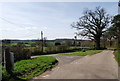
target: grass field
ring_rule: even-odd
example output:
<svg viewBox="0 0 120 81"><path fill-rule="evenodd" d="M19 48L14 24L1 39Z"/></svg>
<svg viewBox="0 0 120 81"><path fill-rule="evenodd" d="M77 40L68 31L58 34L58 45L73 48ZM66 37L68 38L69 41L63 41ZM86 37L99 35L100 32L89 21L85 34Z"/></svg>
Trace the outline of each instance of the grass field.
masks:
<svg viewBox="0 0 120 81"><path fill-rule="evenodd" d="M41 74L46 71L46 70L51 68L54 67L57 62L56 58L49 56L50 57L44 56L39 56L41 57L37 57L29 60L23 60L19 61L14 64L14 71L13 72L16 77L23 80L29 79L36 76ZM5 68L2 72L2 76L3 74L2 78L7 81L9 81L5 79L11 79L10 75L5 71Z"/></svg>
<svg viewBox="0 0 120 81"><path fill-rule="evenodd" d="M115 51L115 57L117 61L119 66L120 66L120 51Z"/></svg>
<svg viewBox="0 0 120 81"><path fill-rule="evenodd" d="M59 55L64 55L73 56L81 56L92 55L103 51L101 50L88 50L84 52L84 51L73 52L69 53L64 53L62 54L62 53Z"/></svg>

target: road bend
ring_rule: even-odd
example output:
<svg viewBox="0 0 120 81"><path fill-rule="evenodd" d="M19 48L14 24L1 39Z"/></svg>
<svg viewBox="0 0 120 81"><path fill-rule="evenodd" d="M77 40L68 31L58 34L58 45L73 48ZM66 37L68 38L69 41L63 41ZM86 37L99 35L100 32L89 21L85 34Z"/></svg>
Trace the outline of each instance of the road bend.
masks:
<svg viewBox="0 0 120 81"><path fill-rule="evenodd" d="M92 55L84 56L85 57L73 56L61 56L60 58L60 55L52 55L55 57L60 61L60 64L51 70L51 71L43 73L43 74L34 78L35 79L118 79L118 65L114 57L113 52L114 51L108 50L104 50L103 52Z"/></svg>

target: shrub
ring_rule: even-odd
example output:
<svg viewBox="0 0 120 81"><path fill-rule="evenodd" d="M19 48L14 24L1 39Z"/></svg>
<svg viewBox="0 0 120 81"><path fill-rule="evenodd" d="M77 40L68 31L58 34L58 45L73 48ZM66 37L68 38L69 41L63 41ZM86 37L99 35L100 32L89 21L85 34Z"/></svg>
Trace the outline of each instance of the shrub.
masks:
<svg viewBox="0 0 120 81"><path fill-rule="evenodd" d="M30 59L31 55L31 53L29 49L26 49L22 47L11 47L10 49L14 54L14 61L18 61L26 59Z"/></svg>
<svg viewBox="0 0 120 81"><path fill-rule="evenodd" d="M42 47L36 47L31 50L33 56L34 55L38 55L43 54L42 49Z"/></svg>
<svg viewBox="0 0 120 81"><path fill-rule="evenodd" d="M58 42L57 43L56 41L55 46L60 46L62 44Z"/></svg>
<svg viewBox="0 0 120 81"><path fill-rule="evenodd" d="M52 47L47 47L44 52L47 54L53 53L57 53L66 52L68 51L68 47L66 46L50 46Z"/></svg>
<svg viewBox="0 0 120 81"><path fill-rule="evenodd" d="M66 52L68 47L66 46L58 46L57 49L58 52Z"/></svg>
<svg viewBox="0 0 120 81"><path fill-rule="evenodd" d="M85 51L95 49L91 47L70 47L65 45L62 45L58 46L54 46L44 47L44 49L42 53L41 47L37 47L33 48L32 53L32 55L38 55L47 54L60 53L70 52L81 51Z"/></svg>
<svg viewBox="0 0 120 81"><path fill-rule="evenodd" d="M56 53L56 46L49 46L51 47L48 47L43 51L47 54L52 53Z"/></svg>

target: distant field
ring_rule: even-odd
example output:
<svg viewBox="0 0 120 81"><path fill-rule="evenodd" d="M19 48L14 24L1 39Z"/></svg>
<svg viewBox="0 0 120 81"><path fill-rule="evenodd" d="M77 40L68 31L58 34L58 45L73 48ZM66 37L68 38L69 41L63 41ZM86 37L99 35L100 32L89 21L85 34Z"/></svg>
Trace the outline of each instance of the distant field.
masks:
<svg viewBox="0 0 120 81"><path fill-rule="evenodd" d="M40 43L39 39L38 41L33 41L25 42L13 42L9 44L7 44L5 45L12 46L16 46L17 44L18 43L22 43L26 45L27 46L31 46L29 45ZM54 46L56 42L61 43L63 45L67 44L67 42L70 42L68 43L73 44L73 41L63 41L65 40L61 41L46 41L45 43L49 46ZM80 43L78 42L80 41L76 41L76 44Z"/></svg>
<svg viewBox="0 0 120 81"><path fill-rule="evenodd" d="M62 55L75 56L81 56L92 55L103 51L101 50L88 50L84 52L82 51L75 52L67 53L60 54L58 55Z"/></svg>

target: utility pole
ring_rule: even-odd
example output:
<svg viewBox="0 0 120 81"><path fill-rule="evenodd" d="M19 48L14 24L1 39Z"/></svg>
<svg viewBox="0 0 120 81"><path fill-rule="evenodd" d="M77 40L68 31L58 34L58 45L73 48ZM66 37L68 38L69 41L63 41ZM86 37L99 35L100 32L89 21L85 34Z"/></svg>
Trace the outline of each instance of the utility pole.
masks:
<svg viewBox="0 0 120 81"><path fill-rule="evenodd" d="M74 44L76 47L76 44L77 36L74 36Z"/></svg>
<svg viewBox="0 0 120 81"><path fill-rule="evenodd" d="M43 32L41 30L41 38L42 46L42 50L41 50L43 54Z"/></svg>

